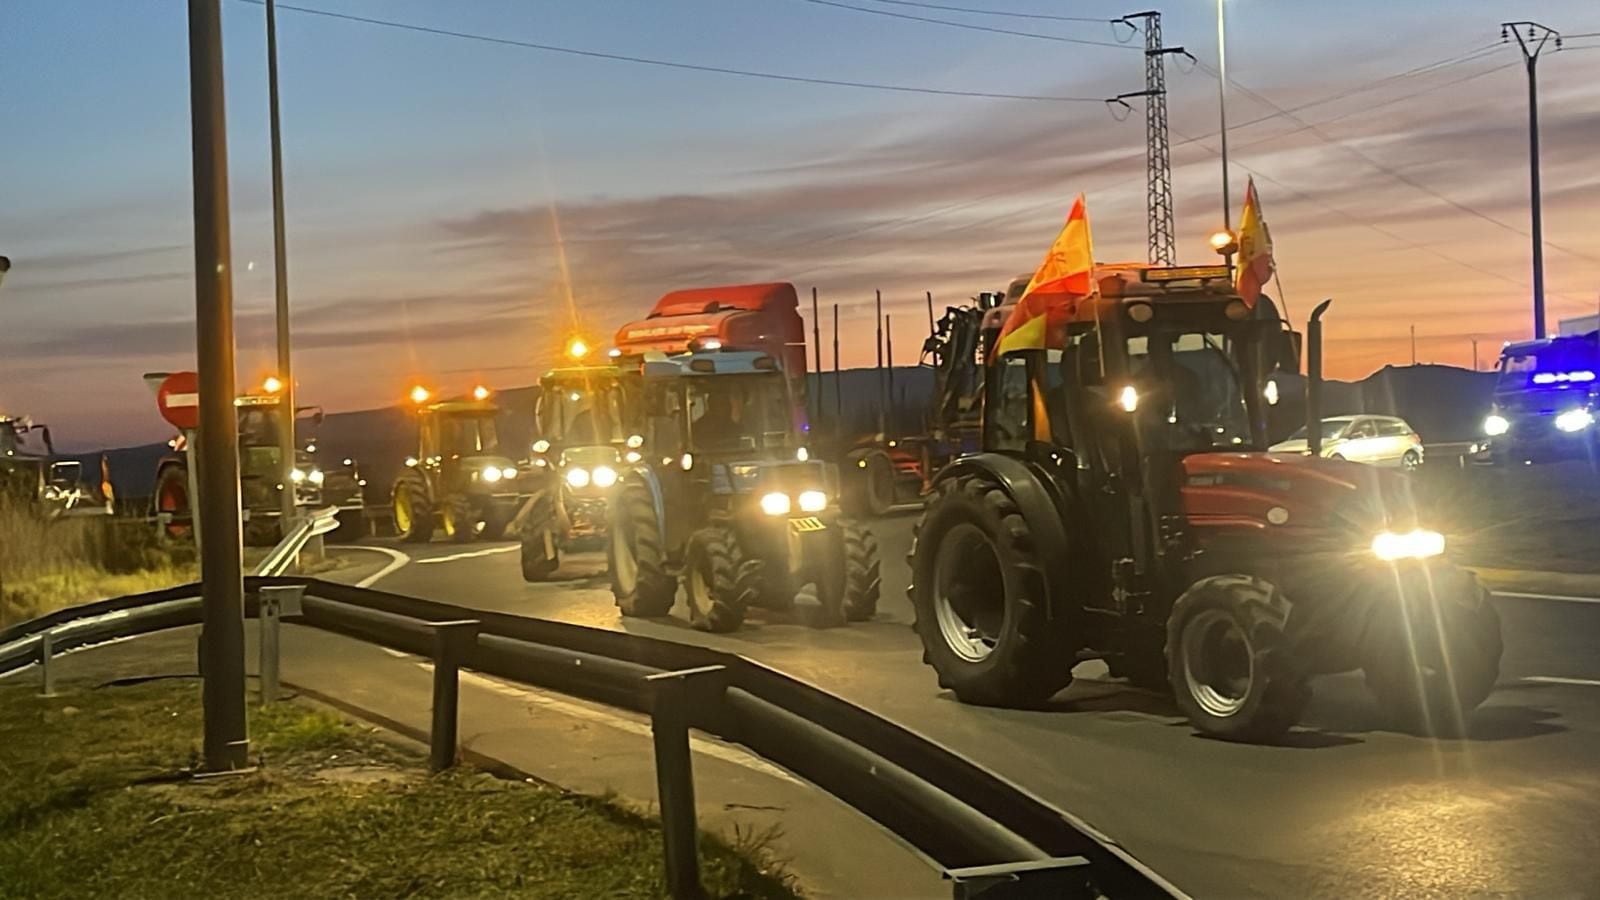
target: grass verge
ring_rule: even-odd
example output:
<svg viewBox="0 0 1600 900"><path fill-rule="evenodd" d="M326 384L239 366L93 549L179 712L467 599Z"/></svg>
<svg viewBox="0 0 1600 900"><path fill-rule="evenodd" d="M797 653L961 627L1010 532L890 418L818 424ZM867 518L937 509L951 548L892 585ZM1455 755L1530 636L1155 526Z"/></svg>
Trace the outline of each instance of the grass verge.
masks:
<svg viewBox="0 0 1600 900"><path fill-rule="evenodd" d="M180 771L195 764L200 727L199 681L186 679L96 688L70 684L61 696L42 699L22 684L0 687L0 897L430 897L663 897L659 822L599 801L465 769L429 777L419 756L334 716L289 702L251 713L251 747L262 765L253 773L197 781L181 777ZM787 877L762 864L760 846L735 848L704 835L700 855L710 896L796 897Z"/></svg>

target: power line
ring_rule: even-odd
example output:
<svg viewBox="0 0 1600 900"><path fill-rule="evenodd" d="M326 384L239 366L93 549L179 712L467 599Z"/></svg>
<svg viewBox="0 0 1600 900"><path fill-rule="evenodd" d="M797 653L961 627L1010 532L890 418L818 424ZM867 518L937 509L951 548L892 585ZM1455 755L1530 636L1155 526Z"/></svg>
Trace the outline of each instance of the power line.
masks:
<svg viewBox="0 0 1600 900"><path fill-rule="evenodd" d="M1122 50L1138 50L1131 45L1107 41L1100 41L1000 28L858 6L833 0L801 0L804 2L858 12L969 30L1037 39L1063 43L1104 47Z"/></svg>
<svg viewBox="0 0 1600 900"><path fill-rule="evenodd" d="M1115 19L1069 16L952 6L909 0L875 0L875 2L892 5L1004 17L1027 19L1087 23L1115 23Z"/></svg>
<svg viewBox="0 0 1600 900"><path fill-rule="evenodd" d="M793 75L682 62L547 44L375 18L306 7L277 4L279 10L407 31L575 56L667 68L786 82L882 91L960 97L1060 103L1103 103L1103 98L1039 95L949 89L876 83ZM263 0L240 0L240 2L263 5Z"/></svg>

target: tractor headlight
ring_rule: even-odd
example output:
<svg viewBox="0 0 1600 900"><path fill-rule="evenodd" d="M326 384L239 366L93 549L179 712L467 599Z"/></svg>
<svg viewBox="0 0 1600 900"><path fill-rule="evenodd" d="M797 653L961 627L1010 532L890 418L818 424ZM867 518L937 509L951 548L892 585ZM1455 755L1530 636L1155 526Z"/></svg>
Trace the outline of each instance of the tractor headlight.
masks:
<svg viewBox="0 0 1600 900"><path fill-rule="evenodd" d="M808 490L800 493L798 497L798 504L801 511L806 512L820 512L826 508L828 500L825 492L818 490Z"/></svg>
<svg viewBox="0 0 1600 900"><path fill-rule="evenodd" d="M534 454L543 454L549 451L551 445L549 441L545 439L540 439L533 442L531 449Z"/></svg>
<svg viewBox="0 0 1600 900"><path fill-rule="evenodd" d="M604 465L599 465L592 472L591 481L594 486L602 489L611 487L617 482L618 477L614 468Z"/></svg>
<svg viewBox="0 0 1600 900"><path fill-rule="evenodd" d="M306 472L298 468L292 470L290 473L290 477L291 481L298 484L305 481L307 477Z"/></svg>
<svg viewBox="0 0 1600 900"><path fill-rule="evenodd" d="M1485 434L1492 437L1506 434L1510 429L1510 422L1503 416L1497 413L1492 413L1484 420L1483 429Z"/></svg>
<svg viewBox="0 0 1600 900"><path fill-rule="evenodd" d="M324 473L319 469L314 468L307 473L306 478L311 484L320 486L324 483L325 477Z"/></svg>
<svg viewBox="0 0 1600 900"><path fill-rule="evenodd" d="M1445 547L1445 537L1438 532L1422 529L1416 529L1406 533L1381 532L1372 541L1372 552L1382 561L1395 561L1405 559L1426 559L1443 554Z"/></svg>
<svg viewBox="0 0 1600 900"><path fill-rule="evenodd" d="M490 483L498 482L502 477L502 472L499 467L490 465L484 468L481 473L480 476L483 481Z"/></svg>
<svg viewBox="0 0 1600 900"><path fill-rule="evenodd" d="M1589 410L1584 408L1574 408L1559 414L1555 419L1555 427L1563 432L1572 433L1582 431L1594 424L1595 420L1593 413Z"/></svg>
<svg viewBox="0 0 1600 900"><path fill-rule="evenodd" d="M636 450L628 450L624 457L625 461L630 464L639 463L643 456Z"/></svg>
<svg viewBox="0 0 1600 900"><path fill-rule="evenodd" d="M644 440L643 436L639 434L634 434L627 437L625 444L628 449L637 449L643 446Z"/></svg>
<svg viewBox="0 0 1600 900"><path fill-rule="evenodd" d="M517 477L519 471L514 467L507 466L501 470L502 477L506 479L513 479Z"/></svg>
<svg viewBox="0 0 1600 900"><path fill-rule="evenodd" d="M781 492L771 492L762 496L760 500L760 506L763 512L770 516L778 516L787 515L791 508L791 501L788 494Z"/></svg>
<svg viewBox="0 0 1600 900"><path fill-rule="evenodd" d="M810 456L808 448L801 446L796 451L796 460L800 462L805 462L809 460Z"/></svg>
<svg viewBox="0 0 1600 900"><path fill-rule="evenodd" d="M573 467L567 470L565 478L569 486L573 488L583 488L589 485L591 481L591 475L589 471L581 467Z"/></svg>

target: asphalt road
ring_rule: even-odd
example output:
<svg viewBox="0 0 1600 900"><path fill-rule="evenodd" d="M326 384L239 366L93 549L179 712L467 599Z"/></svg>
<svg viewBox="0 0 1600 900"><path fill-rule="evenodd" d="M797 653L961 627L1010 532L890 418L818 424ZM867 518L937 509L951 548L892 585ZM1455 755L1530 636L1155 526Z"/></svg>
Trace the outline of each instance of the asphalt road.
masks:
<svg viewBox="0 0 1600 900"><path fill-rule="evenodd" d="M838 629L811 629L805 602L790 616L764 618L760 611L735 635L708 635L689 629L681 602L670 620L622 620L612 604L601 554L575 555L564 562L560 581L530 586L521 580L514 544L406 547L407 563L375 557L361 578L389 569L376 584L387 590L471 606L685 641L737 652L798 675L933 738L1093 823L1186 891L1205 897L1329 897L1600 896L1600 604L1527 597L1496 597L1507 642L1498 690L1477 713L1467 740L1433 741L1384 730L1357 676L1319 679L1307 723L1279 747L1244 746L1198 737L1166 699L1106 680L1100 663L1080 665L1077 682L1047 711L1010 711L964 706L937 688L911 629L904 560L913 519L904 515L875 523L885 559L883 601L876 621Z"/></svg>

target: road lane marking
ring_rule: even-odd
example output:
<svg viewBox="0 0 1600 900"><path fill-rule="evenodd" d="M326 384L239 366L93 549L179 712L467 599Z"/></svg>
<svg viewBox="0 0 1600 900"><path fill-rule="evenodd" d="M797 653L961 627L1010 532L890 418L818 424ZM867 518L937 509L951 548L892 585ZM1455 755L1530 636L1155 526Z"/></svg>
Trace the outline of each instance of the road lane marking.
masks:
<svg viewBox="0 0 1600 900"><path fill-rule="evenodd" d="M650 725L567 700L542 690L528 689L473 672L463 670L458 673L461 679L504 696L532 703L560 714L592 721L611 728L646 738L653 737ZM804 784L788 772L748 752L726 744L690 734L690 743L694 751L775 778L797 784ZM432 662L417 662L418 667L430 672L433 668Z"/></svg>
<svg viewBox="0 0 1600 900"><path fill-rule="evenodd" d="M379 553L389 556L391 560L385 567L353 584L359 588L367 588L411 562L411 558L402 552L387 547L363 545L332 545L327 549L334 550L344 550L367 551Z"/></svg>
<svg viewBox="0 0 1600 900"><path fill-rule="evenodd" d="M417 564L433 564L487 556L501 553L514 552L520 549L519 544L505 547L496 547L430 558L415 560Z"/></svg>
<svg viewBox="0 0 1600 900"><path fill-rule="evenodd" d="M1525 676L1522 680L1531 682L1600 687L1600 680L1551 676Z"/></svg>
<svg viewBox="0 0 1600 900"><path fill-rule="evenodd" d="M1504 591L1496 590L1492 592L1495 596L1522 599L1539 599L1563 602L1594 604L1600 604L1600 597L1585 597L1565 595Z"/></svg>

